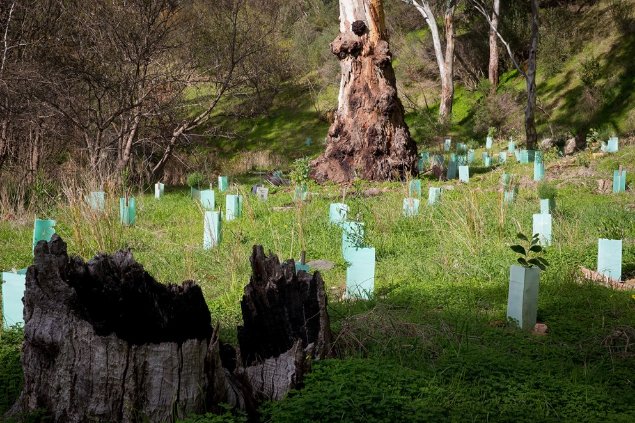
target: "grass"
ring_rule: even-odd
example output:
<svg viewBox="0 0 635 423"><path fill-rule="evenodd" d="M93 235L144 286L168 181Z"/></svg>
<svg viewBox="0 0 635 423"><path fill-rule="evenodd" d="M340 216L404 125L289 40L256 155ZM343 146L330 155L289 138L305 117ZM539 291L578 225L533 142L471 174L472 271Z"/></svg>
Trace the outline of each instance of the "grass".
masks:
<svg viewBox="0 0 635 423"><path fill-rule="evenodd" d="M94 215L78 200L59 206L53 216L58 220L57 232L68 242L70 253L89 258L100 252L130 247L138 261L161 282L175 282L194 278L202 287L215 323L220 322L223 339L235 343L235 329L240 320L239 301L250 274L248 259L253 244L261 244L284 259L299 258L301 250L307 250L307 259L331 259L336 267L323 273L329 293L329 309L341 359L317 363L303 390L291 394L286 400L263 407L264 421L364 421L552 421L632 421L635 416L635 389L633 379L635 350L614 334L621 327L635 327L635 299L628 294L578 281L578 265L594 268L602 222L618 222L625 233L623 259L626 270L635 268L635 204L632 193L600 195L594 192L597 178L610 179L616 163L634 163L635 147L627 146L617 154L590 161L588 171L579 174L579 166L564 167L564 160L547 162L547 178L558 187L557 211L554 215L554 243L546 255L552 266L541 276L538 318L551 329L544 338L515 330L505 322L509 266L516 260L509 247L518 231L530 233L532 214L540 211L531 165L510 164L471 176L470 183L423 181L424 199L429 186L450 186L437 207L422 206L420 216L404 218L400 209L408 188L405 183L360 184L343 200L352 208L348 216L359 216L366 224L367 242L377 249L376 294L369 302L341 301L346 269L339 247L341 240L340 230L328 224L328 204L342 200L340 187L310 185L311 199L303 204L292 204L292 188L271 189L268 203L258 201L246 185L232 185L230 191L244 194L244 217L224 224L222 245L210 251L202 250L203 212L185 188L167 187L165 197L158 201L148 194L137 194L137 226L126 228L119 226L114 193L110 193L105 215ZM0 337L0 416L15 399L21 382L17 362L20 332L6 330ZM31 225L5 221L0 222L1 269L22 268L31 262ZM522 186L516 203L508 206L501 204L500 181L503 171L518 175ZM387 189L381 196L367 198L357 194L370 185ZM289 205L290 210L276 211L274 207ZM218 206L223 207L224 196L217 195Z"/></svg>

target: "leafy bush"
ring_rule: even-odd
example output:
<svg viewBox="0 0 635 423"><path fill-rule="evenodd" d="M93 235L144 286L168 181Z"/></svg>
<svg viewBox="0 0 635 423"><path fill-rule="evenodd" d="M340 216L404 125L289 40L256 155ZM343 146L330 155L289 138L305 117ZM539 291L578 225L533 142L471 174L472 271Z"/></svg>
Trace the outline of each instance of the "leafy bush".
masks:
<svg viewBox="0 0 635 423"><path fill-rule="evenodd" d="M523 128L523 114L522 95L512 90L508 90L485 96L475 108L474 121L474 130L476 134L486 135L492 127L498 128L498 135L501 137L506 137L513 134L514 128Z"/></svg>
<svg viewBox="0 0 635 423"><path fill-rule="evenodd" d="M310 157L304 157L298 159L294 161L293 167L289 175L291 180L295 185L300 186L304 186L309 181L310 167Z"/></svg>
<svg viewBox="0 0 635 423"><path fill-rule="evenodd" d="M556 187L552 184L547 182L540 182L537 189L539 198L542 199L554 199L557 195L557 191Z"/></svg>
<svg viewBox="0 0 635 423"><path fill-rule="evenodd" d="M198 188L203 184L204 178L203 174L199 172L194 172L187 175L187 185L192 188Z"/></svg>
<svg viewBox="0 0 635 423"><path fill-rule="evenodd" d="M544 271L550 263L540 255L545 251L539 244L539 234L533 234L531 241L523 233L518 233L517 236L518 240L525 241L527 248L519 244L509 246L511 250L520 255L517 259L517 262L526 268L537 267Z"/></svg>
<svg viewBox="0 0 635 423"><path fill-rule="evenodd" d="M18 397L22 388L23 379L22 370L20 359L20 353L23 337L23 329L19 327L15 327L0 333L0 417L11 407Z"/></svg>
<svg viewBox="0 0 635 423"><path fill-rule="evenodd" d="M581 61L580 65L580 78L585 87L594 87L602 75L601 67L598 59L594 57L589 57Z"/></svg>

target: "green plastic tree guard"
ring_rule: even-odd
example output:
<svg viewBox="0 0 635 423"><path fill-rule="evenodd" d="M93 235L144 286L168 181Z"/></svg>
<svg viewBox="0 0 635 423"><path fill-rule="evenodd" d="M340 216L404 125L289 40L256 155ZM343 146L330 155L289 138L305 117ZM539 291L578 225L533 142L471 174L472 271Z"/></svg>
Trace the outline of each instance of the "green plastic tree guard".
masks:
<svg viewBox="0 0 635 423"><path fill-rule="evenodd" d="M364 223L356 221L346 221L341 224L342 230L342 254L345 260L349 261L348 259L350 251L355 248L358 248L363 245L364 233Z"/></svg>
<svg viewBox="0 0 635 423"><path fill-rule="evenodd" d="M529 157L528 150L527 150L524 149L519 151L519 161L521 164L525 164L529 163Z"/></svg>
<svg viewBox="0 0 635 423"><path fill-rule="evenodd" d="M505 152L500 152L498 156L499 160L499 163L506 163L507 159L507 153Z"/></svg>
<svg viewBox="0 0 635 423"><path fill-rule="evenodd" d="M602 239L598 239L598 247L597 272L615 281L621 281L622 273L622 240Z"/></svg>
<svg viewBox="0 0 635 423"><path fill-rule="evenodd" d="M353 299L361 299L366 300L370 299L374 291L375 267L375 248L352 248L347 259L348 265L346 275L346 297Z"/></svg>
<svg viewBox="0 0 635 423"><path fill-rule="evenodd" d="M429 153L427 152L421 152L420 155L418 162L418 170L420 173L424 171L429 163L430 159Z"/></svg>
<svg viewBox="0 0 635 423"><path fill-rule="evenodd" d="M349 209L348 205L341 203L331 203L329 209L329 219L330 223L334 224L339 225L345 222L347 218L347 216Z"/></svg>
<svg viewBox="0 0 635 423"><path fill-rule="evenodd" d="M610 153L614 153L618 152L618 138L614 136L610 137L607 143L602 143L601 150L604 152Z"/></svg>
<svg viewBox="0 0 635 423"><path fill-rule="evenodd" d="M474 162L475 158L475 152L473 149L469 149L467 153L467 163L470 164Z"/></svg>
<svg viewBox="0 0 635 423"><path fill-rule="evenodd" d="M312 139L311 137L307 137L305 141L305 146L311 146L312 144Z"/></svg>
<svg viewBox="0 0 635 423"><path fill-rule="evenodd" d="M619 169L614 171L613 180L613 193L616 193L625 192L626 188L626 178L627 174L626 170L619 170Z"/></svg>
<svg viewBox="0 0 635 423"><path fill-rule="evenodd" d="M543 214L551 214L555 209L555 199L540 199L540 213Z"/></svg>
<svg viewBox="0 0 635 423"><path fill-rule="evenodd" d="M228 181L228 177L226 176L218 176L218 187L220 192L225 192L228 188L229 186Z"/></svg>
<svg viewBox="0 0 635 423"><path fill-rule="evenodd" d="M136 203L134 197L129 197L127 203L125 198L121 197L120 200L120 220L122 224L130 226L135 224L136 218Z"/></svg>
<svg viewBox="0 0 635 423"><path fill-rule="evenodd" d="M420 201L418 198L414 198L410 197L411 198L405 198L403 202L403 212L404 216L409 217L415 216L418 214L419 210Z"/></svg>
<svg viewBox="0 0 635 423"><path fill-rule="evenodd" d="M268 191L269 191L267 187L257 187L256 190L256 196L259 200L263 201L267 201L268 197Z"/></svg>
<svg viewBox="0 0 635 423"><path fill-rule="evenodd" d="M221 241L221 231L222 213L219 211L206 211L204 215L204 226L203 249L208 250L219 245Z"/></svg>
<svg viewBox="0 0 635 423"><path fill-rule="evenodd" d="M508 144L508 152L510 153L514 153L515 151L515 144L513 140L510 140Z"/></svg>
<svg viewBox="0 0 635 423"><path fill-rule="evenodd" d="M200 203L203 208L203 209L208 210L210 211L215 209L215 194L214 190L210 189L208 190L203 190L199 192Z"/></svg>
<svg viewBox="0 0 635 423"><path fill-rule="evenodd" d="M484 156L483 162L485 167L491 167L491 157L489 156L485 157Z"/></svg>
<svg viewBox="0 0 635 423"><path fill-rule="evenodd" d="M241 195L237 195L228 194L226 197L226 220L229 221L234 220L242 216L242 204L243 200Z"/></svg>
<svg viewBox="0 0 635 423"><path fill-rule="evenodd" d="M430 187L429 190L428 205L433 205L437 203L440 199L441 197L442 189L439 187Z"/></svg>
<svg viewBox="0 0 635 423"><path fill-rule="evenodd" d="M44 220L35 218L34 223L34 227L32 241L32 251L34 251L35 246L39 241L43 240L48 242L55 233L56 220Z"/></svg>
<svg viewBox="0 0 635 423"><path fill-rule="evenodd" d="M3 327L7 329L17 324L24 324L23 315L23 304L22 300L25 290L25 283L27 268L12 272L2 272L2 284L1 288L2 300L2 307Z"/></svg>
<svg viewBox="0 0 635 423"><path fill-rule="evenodd" d="M540 269L536 267L527 268L516 265L510 266L510 272L507 313L507 318L515 322L518 326L524 330L529 330L533 329L536 323L539 285L540 275Z"/></svg>
<svg viewBox="0 0 635 423"><path fill-rule="evenodd" d="M444 151L446 151L446 152L450 151L451 145L451 139L445 139L444 144Z"/></svg>
<svg viewBox="0 0 635 423"><path fill-rule="evenodd" d="M486 149L492 149L493 145L493 138L489 136L486 139Z"/></svg>
<svg viewBox="0 0 635 423"><path fill-rule="evenodd" d="M552 218L551 214L543 214L533 214L533 234L539 234L539 242L541 246L547 246L551 245L552 241Z"/></svg>
<svg viewBox="0 0 635 423"><path fill-rule="evenodd" d="M294 200L297 201L305 201L308 197L308 189L307 185L303 184L304 185L299 185L295 187L294 194Z"/></svg>
<svg viewBox="0 0 635 423"><path fill-rule="evenodd" d="M534 150L534 161L537 162L543 163L543 152L539 150Z"/></svg>
<svg viewBox="0 0 635 423"><path fill-rule="evenodd" d="M449 160L446 175L448 180L455 179L458 177L458 171L457 162L452 160Z"/></svg>
<svg viewBox="0 0 635 423"><path fill-rule="evenodd" d="M459 166L458 170L459 172L459 179L461 182L468 183L469 181L469 166Z"/></svg>
<svg viewBox="0 0 635 423"><path fill-rule="evenodd" d="M544 179L545 173L544 163L542 162L535 161L534 164L534 181L541 181Z"/></svg>
<svg viewBox="0 0 635 423"><path fill-rule="evenodd" d="M192 187L191 190L191 198L195 200L200 200L200 193L201 191Z"/></svg>
<svg viewBox="0 0 635 423"><path fill-rule="evenodd" d="M410 181L409 186L408 193L409 191L409 197L421 198L422 187L421 180L419 179L415 179Z"/></svg>
<svg viewBox="0 0 635 423"><path fill-rule="evenodd" d="M505 191L504 192L504 202L507 203L512 203L515 201L516 197L516 191L514 190L507 190Z"/></svg>
<svg viewBox="0 0 635 423"><path fill-rule="evenodd" d="M160 199L164 194L164 184L162 183L156 183L155 186L155 199Z"/></svg>
<svg viewBox="0 0 635 423"><path fill-rule="evenodd" d="M93 211L99 212L103 212L105 209L105 192L101 191L96 191L94 192L90 192L88 196L85 197L85 201L86 201Z"/></svg>
<svg viewBox="0 0 635 423"><path fill-rule="evenodd" d="M467 145L464 143L457 143L457 146L456 151L460 154L465 154L467 151Z"/></svg>

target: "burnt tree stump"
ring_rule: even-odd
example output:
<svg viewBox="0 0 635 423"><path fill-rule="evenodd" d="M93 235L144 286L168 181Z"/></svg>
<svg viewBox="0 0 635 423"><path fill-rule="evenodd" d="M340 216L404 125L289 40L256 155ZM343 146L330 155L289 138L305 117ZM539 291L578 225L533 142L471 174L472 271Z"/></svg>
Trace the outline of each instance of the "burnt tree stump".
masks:
<svg viewBox="0 0 635 423"><path fill-rule="evenodd" d="M242 315L244 324L238 328L238 335L240 359L250 385L258 397L280 399L291 389L302 386L302 377L309 366L306 357L325 358L330 355L331 336L324 283L318 271L312 274L302 271L296 273L294 260L288 260L281 264L275 255L265 256L262 246L254 246L251 257L252 275L241 302Z"/></svg>
<svg viewBox="0 0 635 423"><path fill-rule="evenodd" d="M100 255L86 263L78 257L69 258L64 241L55 234L50 242L41 241L36 247L33 265L28 268L24 301L25 333L22 355L24 386L20 397L7 415L14 416L41 408L56 422L108 421L112 422L169 421L191 414L215 410L216 404L225 403L247 411L253 419L260 400L282 398L291 388L299 387L307 365L307 355L317 358L327 357L330 346L330 333L323 282L319 274L295 273L292 261L281 265L275 256L265 257L261 247L255 246L252 258L253 275L243 298L244 326L239 329L240 347L238 351L219 340L200 287L190 280L176 286L159 284L133 258L129 251L121 251L111 255Z"/></svg>

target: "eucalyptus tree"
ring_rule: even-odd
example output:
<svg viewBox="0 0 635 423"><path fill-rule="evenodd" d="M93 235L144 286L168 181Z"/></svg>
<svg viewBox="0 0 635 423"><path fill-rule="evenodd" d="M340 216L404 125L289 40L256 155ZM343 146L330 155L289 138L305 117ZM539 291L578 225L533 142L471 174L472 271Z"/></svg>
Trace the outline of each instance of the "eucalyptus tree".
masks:
<svg viewBox="0 0 635 423"><path fill-rule="evenodd" d="M329 127L326 151L312 163L312 174L318 181L329 180L337 182L346 182L358 177L369 180L385 180L395 178L403 178L416 171L416 145L411 137L404 119L404 108L397 94L396 82L389 45L382 0L339 0L340 16L339 34L331 44L331 51L340 60L341 78L338 100L338 107L333 124Z"/></svg>
<svg viewBox="0 0 635 423"><path fill-rule="evenodd" d="M493 21L492 16L498 16L498 13L489 13L487 6L482 0L469 0L475 8L487 21L490 26L490 30L494 32L500 41L505 47L510 58L515 67L524 78L526 82L527 100L524 119L527 149L535 149L538 137L535 125L535 113L537 97L536 80L537 55L539 34L539 7L538 0L530 0L530 4L531 12L528 19L530 27L530 43L528 51L526 71L518 62L509 43L498 30L497 25Z"/></svg>
<svg viewBox="0 0 635 423"><path fill-rule="evenodd" d="M438 65L441 84L439 115L439 119L444 122L448 121L451 118L454 92L454 80L455 36L454 15L458 4L460 0L448 0L433 2L426 0L401 0L407 3L413 5L422 16L429 28L431 33L436 60ZM439 29L433 7L442 8L443 18L443 26L445 46L443 46Z"/></svg>

